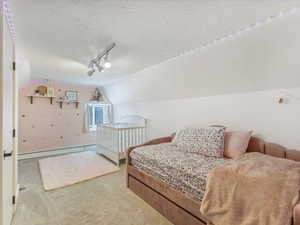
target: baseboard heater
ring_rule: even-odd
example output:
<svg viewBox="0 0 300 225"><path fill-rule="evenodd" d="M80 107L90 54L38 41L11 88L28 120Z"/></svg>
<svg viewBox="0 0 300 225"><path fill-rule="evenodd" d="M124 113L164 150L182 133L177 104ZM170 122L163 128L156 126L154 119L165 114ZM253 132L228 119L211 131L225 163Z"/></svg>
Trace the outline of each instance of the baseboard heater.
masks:
<svg viewBox="0 0 300 225"><path fill-rule="evenodd" d="M80 152L85 151L95 151L96 149L96 145L94 144L90 144L92 145L88 145L76 146L66 147L54 149L45 150L36 152L28 153L22 153L18 154L18 160L22 160L27 159L44 157L58 155L72 153Z"/></svg>

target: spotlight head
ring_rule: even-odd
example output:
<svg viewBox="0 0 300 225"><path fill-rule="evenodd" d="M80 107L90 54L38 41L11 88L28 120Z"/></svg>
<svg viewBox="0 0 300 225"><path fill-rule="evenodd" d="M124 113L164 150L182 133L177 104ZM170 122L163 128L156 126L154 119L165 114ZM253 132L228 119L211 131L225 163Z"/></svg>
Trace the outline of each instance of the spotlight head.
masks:
<svg viewBox="0 0 300 225"><path fill-rule="evenodd" d="M92 69L87 72L88 76L92 76L95 71L95 69Z"/></svg>
<svg viewBox="0 0 300 225"><path fill-rule="evenodd" d="M99 72L103 72L105 68L111 68L111 64L108 60L108 56L110 52L116 45L117 44L113 43L107 47L106 48L106 49L99 53L95 58L91 60L88 66L88 69L91 69L88 71L88 75L91 76L97 69Z"/></svg>
<svg viewBox="0 0 300 225"><path fill-rule="evenodd" d="M111 68L111 63L109 62L105 62L104 64L104 68Z"/></svg>
<svg viewBox="0 0 300 225"><path fill-rule="evenodd" d="M97 68L99 72L103 72L104 68L100 65L96 63L95 65Z"/></svg>

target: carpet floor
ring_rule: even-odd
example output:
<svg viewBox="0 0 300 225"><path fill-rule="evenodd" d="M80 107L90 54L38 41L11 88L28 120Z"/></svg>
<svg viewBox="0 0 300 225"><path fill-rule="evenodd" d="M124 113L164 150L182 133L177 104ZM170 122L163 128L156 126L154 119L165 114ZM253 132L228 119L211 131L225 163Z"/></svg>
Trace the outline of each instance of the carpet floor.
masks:
<svg viewBox="0 0 300 225"><path fill-rule="evenodd" d="M44 158L39 160L39 165L43 186L46 191L62 188L79 183L112 173L119 171L119 168L109 161L95 152L89 151L85 151L83 152L63 155Z"/></svg>
<svg viewBox="0 0 300 225"><path fill-rule="evenodd" d="M42 184L38 167L38 159L31 159L27 160L23 160L19 162L19 182L21 186L27 188L20 192L17 209L12 225L172 225L171 223L132 192L126 188L125 177L125 165L122 166L119 172L101 177L85 182L73 185L65 188L47 192L43 190Z"/></svg>

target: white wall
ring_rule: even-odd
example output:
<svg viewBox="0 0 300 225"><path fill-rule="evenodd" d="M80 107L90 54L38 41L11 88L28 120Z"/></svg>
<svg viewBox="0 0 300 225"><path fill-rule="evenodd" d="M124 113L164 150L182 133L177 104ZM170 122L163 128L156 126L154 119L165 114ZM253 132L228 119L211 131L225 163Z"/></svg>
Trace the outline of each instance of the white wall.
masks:
<svg viewBox="0 0 300 225"><path fill-rule="evenodd" d="M18 80L19 87L21 87L29 82L31 77L31 65L29 60L24 60L26 59L20 60L17 59L17 69L16 69Z"/></svg>
<svg viewBox="0 0 300 225"><path fill-rule="evenodd" d="M239 129L250 129L254 130L256 134L263 137L267 140L285 145L291 148L300 148L300 88L297 88L284 91L267 91L239 94L225 95L210 97L205 97L182 99L135 103L128 104L126 103L116 105L114 109L116 118L119 118L125 115L136 114L149 118L149 123L152 137L156 137L168 135L180 128L187 127L200 127L214 124L218 124ZM289 102L285 104L279 104L276 97L281 95L289 92L293 97L289 97Z"/></svg>
<svg viewBox="0 0 300 225"><path fill-rule="evenodd" d="M268 25L244 34L236 39L227 41L202 51L195 51L189 54L181 56L144 70L125 79L104 87L106 94L115 106L115 118L128 114L138 114L150 119L152 137L167 135L174 130L187 126L199 126L211 124L220 124L243 129L252 129L267 140L279 143L292 148L300 148L300 65L300 32L297 28L300 24L300 16L298 15L289 16ZM293 96L287 104L276 104L275 97L282 94L281 89L284 89Z"/></svg>

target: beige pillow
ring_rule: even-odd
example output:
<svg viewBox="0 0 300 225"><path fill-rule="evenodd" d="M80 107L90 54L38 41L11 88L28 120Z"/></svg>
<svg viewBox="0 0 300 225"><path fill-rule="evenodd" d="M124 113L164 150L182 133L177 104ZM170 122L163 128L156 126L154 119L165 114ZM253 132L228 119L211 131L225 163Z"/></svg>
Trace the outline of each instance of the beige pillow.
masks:
<svg viewBox="0 0 300 225"><path fill-rule="evenodd" d="M241 157L242 155L246 153L251 136L253 131L226 131L225 133L224 146L224 156L228 158L237 159Z"/></svg>

